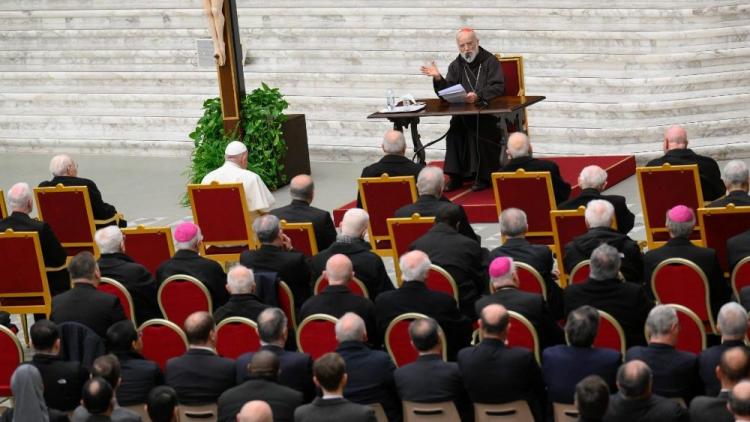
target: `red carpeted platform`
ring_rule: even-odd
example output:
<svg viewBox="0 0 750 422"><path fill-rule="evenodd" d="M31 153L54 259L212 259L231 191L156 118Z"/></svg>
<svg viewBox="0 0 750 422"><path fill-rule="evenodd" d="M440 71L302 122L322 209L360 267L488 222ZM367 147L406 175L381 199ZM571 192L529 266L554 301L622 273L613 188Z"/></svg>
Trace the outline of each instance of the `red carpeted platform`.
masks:
<svg viewBox="0 0 750 422"><path fill-rule="evenodd" d="M608 174L608 187L612 187L635 174L635 157L631 155L618 155L614 156L570 156L545 158L558 164L562 176L572 187L571 197L579 195L580 189L577 184L578 175L583 168L589 165L597 165L605 169ZM446 194L452 201L463 206L471 223L477 223L498 222L496 206L492 188L477 192L472 192L469 188L470 182L462 188ZM338 226L345 212L356 205L355 200L333 210L334 223ZM442 160L428 163L442 168Z"/></svg>

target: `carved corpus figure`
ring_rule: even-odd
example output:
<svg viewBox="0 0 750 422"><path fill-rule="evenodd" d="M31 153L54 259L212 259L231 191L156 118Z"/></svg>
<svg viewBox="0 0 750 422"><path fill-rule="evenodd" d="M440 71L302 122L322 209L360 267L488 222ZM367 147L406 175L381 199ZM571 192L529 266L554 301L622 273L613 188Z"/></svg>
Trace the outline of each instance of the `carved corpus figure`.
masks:
<svg viewBox="0 0 750 422"><path fill-rule="evenodd" d="M209 32L214 44L214 56L218 66L223 66L225 63L225 43L223 38L223 34L225 21L223 13L223 6L224 0L202 0L203 4L204 13L207 18Z"/></svg>

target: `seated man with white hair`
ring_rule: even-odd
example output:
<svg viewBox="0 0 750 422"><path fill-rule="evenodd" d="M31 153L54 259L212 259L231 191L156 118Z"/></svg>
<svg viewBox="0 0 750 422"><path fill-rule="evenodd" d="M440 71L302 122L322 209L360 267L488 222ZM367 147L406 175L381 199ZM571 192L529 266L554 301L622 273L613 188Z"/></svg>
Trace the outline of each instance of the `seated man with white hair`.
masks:
<svg viewBox="0 0 750 422"><path fill-rule="evenodd" d="M251 215L255 216L268 211L275 202L275 199L261 178L255 173L247 169L248 161L248 150L244 143L237 141L231 141L225 149L225 163L220 167L210 172L203 177L201 184L209 184L215 181L221 183L242 183L244 188L248 209Z"/></svg>
<svg viewBox="0 0 750 422"><path fill-rule="evenodd" d="M383 174L387 174L392 177L397 176L413 176L416 180L420 170L425 166L413 162L405 156L406 150L406 142L402 132L395 130L390 130L385 133L381 146L384 155L379 161L363 168L360 177L379 177ZM358 193L357 208L363 208Z"/></svg>
<svg viewBox="0 0 750 422"><path fill-rule="evenodd" d="M721 385L716 373L716 368L724 352L734 347L740 347L750 350L744 340L746 335L748 320L748 315L745 309L739 304L735 302L729 302L723 305L719 311L717 322L718 330L721 336L721 344L715 345L707 348L701 352L698 358L699 372L702 381L705 387L705 394L712 397L716 397L721 392Z"/></svg>
<svg viewBox="0 0 750 422"><path fill-rule="evenodd" d="M542 172L546 171L550 173L555 198L555 202L559 204L568 199L571 191L571 186L562 179L558 165L551 161L532 158L532 147L529 139L527 135L521 132L515 132L509 136L507 148L507 154L510 161L499 170L501 172L514 172L519 169L523 169L527 172Z"/></svg>
<svg viewBox="0 0 750 422"><path fill-rule="evenodd" d="M565 246L564 267L567 274L580 262L588 259L595 248L604 242L614 247L623 255L621 271L626 281L641 283L643 275L643 259L638 243L626 235L611 228L611 224L614 217L614 208L611 203L605 200L592 200L588 205L585 212L585 221L588 228L587 232L575 238Z"/></svg>
<svg viewBox="0 0 750 422"><path fill-rule="evenodd" d="M579 175L578 182L581 190L578 196L571 198L556 207L561 210L576 210L580 206L586 206L591 200L598 199L602 199L607 201L614 205L617 228L620 233L626 234L633 228L635 216L628 208L625 197L618 195L604 195L600 192L604 191L607 185L607 172L599 166L591 165L584 168Z"/></svg>
<svg viewBox="0 0 750 422"><path fill-rule="evenodd" d="M240 264L236 264L228 271L226 288L230 295L228 301L222 306L215 309L213 315L214 320L217 324L223 320L230 317L241 317L256 321L259 314L269 306L263 303L259 297L255 295L256 286L253 271Z"/></svg>
<svg viewBox="0 0 750 422"><path fill-rule="evenodd" d="M124 237L120 229L114 226L109 226L96 231L94 239L101 253L98 263L102 277L110 278L123 284L129 293L133 301L136 323L139 325L150 319L157 318L162 318L157 299L158 286L150 271L140 264L134 261L130 256L126 255Z"/></svg>
<svg viewBox="0 0 750 422"><path fill-rule="evenodd" d="M58 183L68 187L79 186L83 186L87 188L89 195L94 220L106 220L110 219L116 215L117 211L114 206L103 201L102 196L97 186L92 180L78 177L78 163L72 159L69 155L61 154L53 157L50 162L49 169L53 177L50 181L43 181L39 183L39 187L55 187ZM122 218L109 224L116 224L120 227L127 227L127 221ZM106 225L96 226L100 228Z"/></svg>
<svg viewBox="0 0 750 422"><path fill-rule="evenodd" d="M393 283L388 275L381 257L371 251L370 244L363 239L368 227L369 219L367 212L359 208L353 208L346 211L340 224L341 232L333 244L313 257L311 263L313 281L317 279L324 271L329 258L337 254L346 255L352 263L357 278L364 283L368 290L370 299L374 300L381 292L393 290Z"/></svg>
<svg viewBox="0 0 750 422"><path fill-rule="evenodd" d="M11 213L4 219L0 220L0 233L10 229L16 232L37 232L38 235L45 268L57 268L66 264L67 253L60 243L49 224L43 221L32 219L29 215L33 209L33 192L27 183L16 183L7 192L8 206ZM70 278L65 268L54 271L46 271L51 296L61 293L70 289Z"/></svg>
<svg viewBox="0 0 750 422"><path fill-rule="evenodd" d="M724 175L723 179L726 187L727 195L710 203L708 207L725 207L731 203L737 206L750 206L750 195L747 194L750 187L750 174L747 166L742 160L732 160L725 165L724 170Z"/></svg>

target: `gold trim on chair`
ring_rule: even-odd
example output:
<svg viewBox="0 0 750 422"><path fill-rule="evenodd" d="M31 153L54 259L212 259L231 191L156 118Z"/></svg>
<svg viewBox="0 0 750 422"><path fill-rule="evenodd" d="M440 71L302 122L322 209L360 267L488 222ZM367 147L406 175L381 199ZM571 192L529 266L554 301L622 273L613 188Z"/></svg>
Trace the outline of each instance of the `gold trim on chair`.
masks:
<svg viewBox="0 0 750 422"><path fill-rule="evenodd" d="M279 221L282 232L289 230L289 231L294 230L306 231L311 252L311 255L316 255L319 251L312 222L304 222L290 223L283 219Z"/></svg>
<svg viewBox="0 0 750 422"><path fill-rule="evenodd" d="M108 284L116 288L126 299L129 309L131 322L136 323L134 303L131 294L123 284L114 279L106 277L100 277L100 284Z"/></svg>
<svg viewBox="0 0 750 422"><path fill-rule="evenodd" d="M164 235L168 248L170 256L173 256L175 251L174 246L173 238L170 226L156 227L146 227L143 225L139 225L136 227L122 228L121 231L124 237L133 236L155 234L160 234Z"/></svg>
<svg viewBox="0 0 750 422"><path fill-rule="evenodd" d="M369 299L369 292L365 284L358 278L353 276L346 284L356 284L363 293L363 297ZM328 281L322 273L316 280L313 290L313 294L317 295L321 293L323 289L321 286L324 279ZM356 295L351 287L347 286L350 290L352 294ZM330 282L328 282L327 286L330 286Z"/></svg>
<svg viewBox="0 0 750 422"><path fill-rule="evenodd" d="M742 267L746 265L750 265L750 255L740 260L735 266L732 271L730 280L731 282L731 286L734 292L735 296L739 298L739 291L742 289L737 289L737 279L736 281L737 274ZM750 284L747 285L750 286Z"/></svg>
<svg viewBox="0 0 750 422"><path fill-rule="evenodd" d="M718 242L709 242L710 234L706 227L706 218L710 218L715 216L744 214L744 216L748 222L747 227L746 227L735 234L739 234L750 228L750 206L736 206L732 202L725 207L711 208L703 207L696 209L696 221L705 247L713 247ZM721 243L725 248L727 239L721 239ZM723 276L728 277L731 275L725 272ZM735 295L739 294L735 289ZM726 262L722 263L722 267Z"/></svg>
<svg viewBox="0 0 750 422"><path fill-rule="evenodd" d="M522 56L507 56L503 57L499 52L494 55L499 62L515 62L518 76L518 80L519 92L509 95L521 96L525 96L526 91L525 88L525 84L524 61ZM528 117L526 107L523 110L523 131L527 134L529 134L528 127ZM520 131L522 128L515 128Z"/></svg>
<svg viewBox="0 0 750 422"><path fill-rule="evenodd" d="M0 324L0 331L12 339L16 347L18 355L18 360L19 364L24 363L24 355L23 348L18 338L15 333L14 333L8 328ZM3 351L6 352L8 351Z"/></svg>
<svg viewBox="0 0 750 422"><path fill-rule="evenodd" d="M557 266L559 273L560 287L565 288L569 283L570 276L565 272L563 258L563 253L565 245L562 243L559 232L559 224L558 220L569 218L583 219L585 223L585 207L583 205L574 210L550 210L550 216L553 234L555 259L557 260Z"/></svg>
<svg viewBox="0 0 750 422"><path fill-rule="evenodd" d="M624 357L627 349L625 333L620 323L610 314L597 308L597 311L601 319L607 320L615 329L620 339L620 354Z"/></svg>
<svg viewBox="0 0 750 422"><path fill-rule="evenodd" d="M285 295L289 298L290 310L291 315L287 315L289 327L293 328L296 333L298 326L296 318L295 302L293 294L290 288L287 283L282 280L279 280L278 289L283 290ZM283 310L279 304L279 308ZM277 301L278 303L278 296Z"/></svg>
<svg viewBox="0 0 750 422"><path fill-rule="evenodd" d="M4 196L2 190L0 190L0 219L6 218L9 214L8 213Z"/></svg>
<svg viewBox="0 0 750 422"><path fill-rule="evenodd" d="M590 268L590 261L591 260L588 259L581 261L574 266L570 273L569 278L569 284L575 283L574 282L575 276L578 271L587 266L589 266L589 270Z"/></svg>
<svg viewBox="0 0 750 422"><path fill-rule="evenodd" d="M516 272L520 268L526 271L532 275L539 284L541 289L542 293L541 293L545 301L547 300L547 290L546 285L543 278L535 268L528 264L518 261L513 261L516 268Z"/></svg>
<svg viewBox="0 0 750 422"><path fill-rule="evenodd" d="M536 360L537 364L541 364L540 351L540 343L538 335L535 328L531 322L526 317L519 313L514 311L508 310L508 314L511 320L511 323L518 322L525 326L532 335L534 343L534 350L532 350ZM516 347L522 347L520 346L513 346Z"/></svg>
<svg viewBox="0 0 750 422"><path fill-rule="evenodd" d="M554 197L554 192L549 171L537 172L528 172L523 169L519 169L514 172L495 172L491 174L494 198L498 217L498 221L504 208L499 194L500 190L498 184L502 181L510 179L544 179L547 187L547 193L550 206L550 211L556 210L556 203ZM528 231L525 237L554 237L553 229L549 231Z"/></svg>
<svg viewBox="0 0 750 422"><path fill-rule="evenodd" d="M160 318L157 318L148 320L143 323L137 328L140 333L145 328L152 326L165 326L169 328L178 334L183 341L186 349L190 346L189 345L186 335L180 326L169 320Z"/></svg>
<svg viewBox="0 0 750 422"><path fill-rule="evenodd" d="M389 341L391 332L397 323L405 320L412 321L418 319L426 319L431 318L425 314L414 312L408 312L399 315L396 317L389 323L385 332L385 336L384 340L387 351L392 360L396 365L396 360ZM447 361L447 339L442 328L438 323L438 333L441 343L441 356L443 361Z"/></svg>
<svg viewBox="0 0 750 422"><path fill-rule="evenodd" d="M37 187L33 189L36 202L37 215L39 220L44 221L44 210L41 204L40 197L46 195L62 193L77 193L83 195L84 206L89 224L90 242L65 242L61 241L61 245L65 248L73 248L84 247L91 248L96 259L100 257L100 251L94 240L95 230L96 232L95 224L104 224L115 219L119 221L118 214L108 220L94 220L90 197L87 186L64 186L60 183L53 187Z"/></svg>
<svg viewBox="0 0 750 422"><path fill-rule="evenodd" d="M448 282L451 286L453 291L452 295L458 305L459 299L459 290L457 284L452 276L448 271L441 267L435 264L430 264L430 271L434 271L442 275Z"/></svg>
<svg viewBox="0 0 750 422"><path fill-rule="evenodd" d="M707 334L703 323L695 312L683 305L677 304L666 304L665 306L672 308L678 313L682 313L688 316L696 325L699 329L701 334L701 350L705 350L707 346ZM647 334L647 340L649 337Z"/></svg>
<svg viewBox="0 0 750 422"><path fill-rule="evenodd" d="M257 334L259 343L260 343L260 336L257 324L256 322L248 318L236 316L231 316L233 317L228 317L219 322L216 326L215 332L216 334L216 342L218 347L218 339L221 332L221 328L230 324L236 324L234 323L245 325L251 327L255 332Z"/></svg>
<svg viewBox="0 0 750 422"><path fill-rule="evenodd" d="M194 277L184 274L175 274L164 280L159 287L157 294L158 303L163 316L168 319L167 315L162 302L162 292L166 285L176 280L189 282L196 286L205 294L207 301L209 314L213 314L213 305L210 293L205 285L201 281Z"/></svg>
<svg viewBox="0 0 750 422"><path fill-rule="evenodd" d="M315 321L326 321L331 323L335 326L338 321L338 319L328 314L317 313L310 315L301 321L299 324L295 334L298 350L302 353L306 353L300 341L300 336L303 329L308 323Z"/></svg>
<svg viewBox="0 0 750 422"><path fill-rule="evenodd" d="M386 222L388 229L389 237L391 241L392 255L396 276L397 285L400 286L402 283L402 275L399 261L400 257L395 247L396 241L395 226L399 225L418 224L434 224L435 217L421 217L419 213L415 213L408 217L398 217L388 218Z"/></svg>
<svg viewBox="0 0 750 422"><path fill-rule="evenodd" d="M663 303L654 285L655 280L658 273L663 267L674 264L683 265L689 267L698 274L703 282L705 293L705 302L707 314L709 319L709 323L712 333L718 333L714 319L712 307L711 306L709 284L706 276L699 266L691 261L681 258L669 258L659 263L654 270L651 277L650 284L654 297L658 303Z"/></svg>
<svg viewBox="0 0 750 422"><path fill-rule="evenodd" d="M387 173L383 173L380 177L375 177L357 178L358 190L363 209L370 213L366 196L364 192L363 186L367 184L388 183L408 183L411 193L413 204L417 198L416 182L414 176L398 176L390 177ZM390 235L382 235L374 236L372 232L372 220L368 224L368 234L372 249L372 251L381 256L387 256L392 254L391 249L377 249L377 242L383 240L391 240Z"/></svg>

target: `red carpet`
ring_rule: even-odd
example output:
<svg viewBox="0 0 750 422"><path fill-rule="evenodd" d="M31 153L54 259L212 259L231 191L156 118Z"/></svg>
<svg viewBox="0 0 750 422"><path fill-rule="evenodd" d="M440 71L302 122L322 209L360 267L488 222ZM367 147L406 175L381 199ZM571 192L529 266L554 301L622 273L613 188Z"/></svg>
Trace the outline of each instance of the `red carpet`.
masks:
<svg viewBox="0 0 750 422"><path fill-rule="evenodd" d="M635 173L635 158L631 155L618 155L614 156L573 156L545 158L558 164L562 176L572 187L571 197L578 196L580 189L577 184L578 175L583 168L589 165L597 165L605 169L608 174L608 187L612 187L626 179ZM498 218L496 206L492 188L477 192L472 192L469 188L470 182L462 188L447 194L448 198L465 208L470 222L477 223L497 222ZM356 205L356 201L351 201L333 211L334 222L338 226L345 212ZM442 168L442 160L428 163Z"/></svg>

